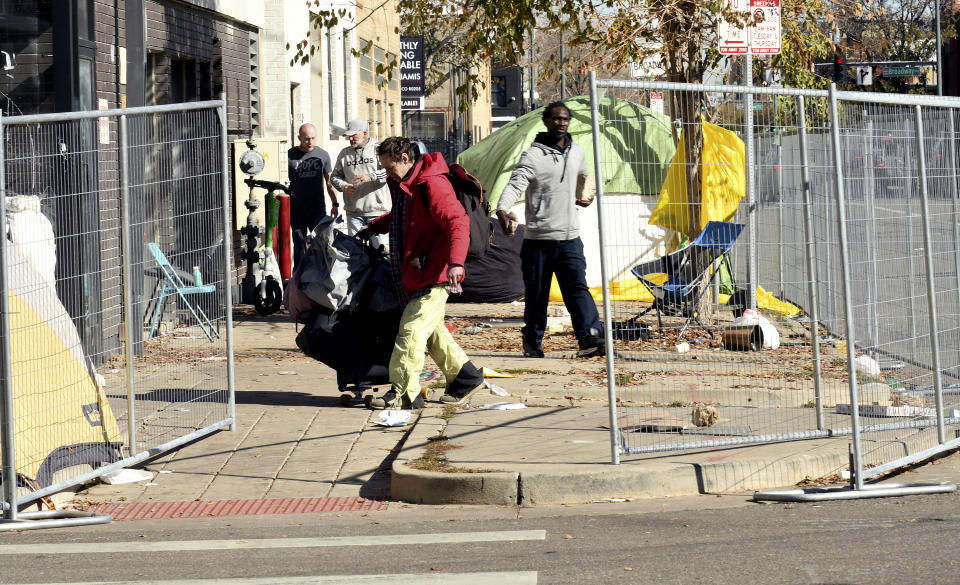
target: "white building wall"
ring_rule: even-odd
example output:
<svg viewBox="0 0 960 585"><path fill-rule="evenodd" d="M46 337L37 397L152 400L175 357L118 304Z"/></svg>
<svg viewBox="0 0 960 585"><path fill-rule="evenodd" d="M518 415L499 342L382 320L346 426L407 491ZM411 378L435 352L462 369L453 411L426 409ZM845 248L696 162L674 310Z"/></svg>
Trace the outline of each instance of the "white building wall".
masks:
<svg viewBox="0 0 960 585"><path fill-rule="evenodd" d="M344 8L349 14L330 30L318 30L311 27L309 10L304 0L264 0L260 38L261 136L265 138L285 138L290 146L296 145L296 131L304 122L316 125L320 145L334 157L348 142L339 136L347 122L357 116L357 64L350 51L355 45L352 15L356 13L354 0L332 3L313 8L338 11ZM297 44L308 37L316 50L306 64L290 64L297 51Z"/></svg>
<svg viewBox="0 0 960 585"><path fill-rule="evenodd" d="M287 133L291 136L292 144L296 144L296 136L299 126L305 123L313 123L318 127L318 137L324 136L320 124L311 115L312 106L322 107L323 95L314 95L311 86L323 71L315 71L315 63L322 60L322 54L318 49L308 65L295 64L291 68L289 64L296 53L296 47L299 42L310 37L310 14L305 3L297 0L286 0L286 42L291 48L283 53L287 62L286 66L289 71L289 76L287 101L291 104L291 110Z"/></svg>
<svg viewBox="0 0 960 585"><path fill-rule="evenodd" d="M282 0L269 0L263 3L264 17L264 26L260 32L261 94L261 138L288 138L291 116L289 94L289 76L291 67L285 52L287 15L285 7L293 2Z"/></svg>

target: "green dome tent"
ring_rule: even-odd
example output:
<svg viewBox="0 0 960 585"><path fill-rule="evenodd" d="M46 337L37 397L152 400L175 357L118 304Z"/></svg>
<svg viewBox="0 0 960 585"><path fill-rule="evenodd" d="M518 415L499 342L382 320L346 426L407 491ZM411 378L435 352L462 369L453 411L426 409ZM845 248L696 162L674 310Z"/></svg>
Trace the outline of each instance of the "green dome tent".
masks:
<svg viewBox="0 0 960 585"><path fill-rule="evenodd" d="M667 175L675 150L672 138L669 118L632 102L608 96L602 99L599 108L600 119L602 172L608 212L606 230L617 235L619 253L610 259L611 288L614 299L651 301L649 293L629 271L635 264L658 257L668 251L668 229L647 224ZM532 143L537 133L545 131L540 108L513 121L462 153L457 161L481 180L494 209L520 156ZM580 212L581 231L587 264L587 281L596 299L601 295L600 254L596 207L592 206ZM585 150L588 171L592 177L595 173L589 96L578 96L564 101L571 112L569 131L575 142ZM550 300L560 300L559 288L554 284ZM523 205L513 208L522 218Z"/></svg>
<svg viewBox="0 0 960 585"><path fill-rule="evenodd" d="M608 96L603 98L599 106L601 141L601 157L603 162L604 194L628 193L654 196L660 192L675 150L672 137L669 118L632 102ZM522 152L531 145L537 133L546 131L541 119L543 108L539 108L509 123L460 154L458 162L477 177L485 187L491 205L495 206ZM569 131L575 142L585 150L588 169L591 175L595 173L589 96L579 96L564 101L571 113Z"/></svg>

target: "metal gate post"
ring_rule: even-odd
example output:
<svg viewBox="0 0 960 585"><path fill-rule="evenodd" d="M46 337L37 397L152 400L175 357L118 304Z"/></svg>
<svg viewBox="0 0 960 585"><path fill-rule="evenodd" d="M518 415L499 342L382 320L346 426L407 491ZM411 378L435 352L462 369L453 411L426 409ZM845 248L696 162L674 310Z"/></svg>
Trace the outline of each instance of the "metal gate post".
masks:
<svg viewBox="0 0 960 585"><path fill-rule="evenodd" d="M950 184L953 206L952 215L955 274L958 299L958 310L960 310L960 190L957 185L958 175L956 142L956 124L955 117L958 111L951 108L948 112L949 122L949 131L947 142L949 146L950 166ZM960 359L960 344L956 349Z"/></svg>
<svg viewBox="0 0 960 585"><path fill-rule="evenodd" d="M13 521L17 519L17 476L15 463L15 444L12 387L12 370L10 340L9 306L7 252L6 223L5 156L5 133L3 115L0 111L0 229L0 285L0 425L2 425L2 437L0 437L0 457L2 457L2 470L4 518Z"/></svg>
<svg viewBox="0 0 960 585"><path fill-rule="evenodd" d="M868 304L871 316L871 333L870 344L874 349L880 345L878 305L879 305L879 296L876 245L877 244L873 229L867 228L865 232L871 275L867 280L869 284L870 300ZM870 226L876 226L876 218L874 168L872 153L873 137L873 120L868 118L870 112L864 107L863 114L867 118L864 151L865 191L864 196L867 210L870 215Z"/></svg>
<svg viewBox="0 0 960 585"><path fill-rule="evenodd" d="M806 261L809 313L811 320L811 341L815 397L817 430L824 430L824 422L822 398L819 326L819 317L816 270L815 262L816 248L812 216L812 208L807 139L804 96L800 95L797 99L801 172L801 183L804 236L806 248Z"/></svg>
<svg viewBox="0 0 960 585"><path fill-rule="evenodd" d="M134 307L132 289L131 251L132 239L130 232L131 215L130 211L129 186L128 129L126 113L119 116L118 135L118 144L121 203L120 208L122 273L123 285L122 291L124 308L126 343L125 342L127 409L128 456L137 454L137 445L135 397L134 330Z"/></svg>
<svg viewBox="0 0 960 585"><path fill-rule="evenodd" d="M748 304L751 309L757 309L756 293L759 282L758 251L757 238L758 226L757 207L754 172L755 160L753 103L753 93L745 93L744 97L745 123L745 174L748 220L747 224L748 236ZM749 52L745 55L745 67L746 71L744 81L746 87L752 87L752 58Z"/></svg>
<svg viewBox="0 0 960 585"><path fill-rule="evenodd" d="M224 225L224 272L223 277L225 296L226 344L228 396L227 409L227 416L230 421L228 429L232 431L236 431L235 394L234 350L232 311L232 290L233 274L232 241L231 203L229 183L229 171L230 167L227 142L228 138L227 131L226 93L220 93L220 103L217 107L217 116L220 123L221 158L222 166L221 186L223 191Z"/></svg>
<svg viewBox="0 0 960 585"><path fill-rule="evenodd" d="M940 361L939 339L935 282L932 249L933 244L930 229L928 193L922 110L921 105L915 105L915 128L918 153L919 178L921 198L921 208L925 255L925 263L927 286L928 316L929 320L931 353L934 381L938 441L941 445L946 442L943 409L943 398L942 375Z"/></svg>
<svg viewBox="0 0 960 585"><path fill-rule="evenodd" d="M593 151L595 167L595 174L601 268L601 273L603 297L603 314L605 343L607 348L606 355L607 379L611 444L611 463L620 464L620 449L619 432L617 416L616 393L613 352L613 340L611 323L609 285L607 275L606 248L604 244L603 217L603 185L599 141L598 103L595 71L590 71L588 75L591 101L591 122L593 141Z"/></svg>
<svg viewBox="0 0 960 585"><path fill-rule="evenodd" d="M843 297L847 339L846 348L851 407L851 425L854 461L854 469L850 470L855 489L859 490L863 489L861 439L859 417L859 402L855 362L855 325L850 280L850 271L849 246L846 227L846 212L845 189L842 162L843 155L841 144L839 112L836 85L832 83L828 89L831 124L831 137L834 156L835 180L837 203L837 216L843 289Z"/></svg>

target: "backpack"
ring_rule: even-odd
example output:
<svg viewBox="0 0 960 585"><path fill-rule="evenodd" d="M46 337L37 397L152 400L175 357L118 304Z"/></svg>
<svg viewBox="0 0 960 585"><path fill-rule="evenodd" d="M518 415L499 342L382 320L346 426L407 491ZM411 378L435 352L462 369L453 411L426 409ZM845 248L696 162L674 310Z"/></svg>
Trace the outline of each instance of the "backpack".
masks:
<svg viewBox="0 0 960 585"><path fill-rule="evenodd" d="M493 234L493 221L490 215L490 205L487 199L480 181L459 164L450 164L450 170L443 175L451 182L457 198L463 207L469 219L470 231L470 239L466 259L468 261L482 258L489 247ZM424 204L427 204L425 191L423 192Z"/></svg>

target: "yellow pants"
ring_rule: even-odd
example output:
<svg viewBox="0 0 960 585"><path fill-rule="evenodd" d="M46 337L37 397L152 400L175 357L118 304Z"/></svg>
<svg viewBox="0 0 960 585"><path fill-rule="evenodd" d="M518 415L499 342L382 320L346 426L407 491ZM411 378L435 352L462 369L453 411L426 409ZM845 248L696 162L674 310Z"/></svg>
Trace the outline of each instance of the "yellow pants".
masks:
<svg viewBox="0 0 960 585"><path fill-rule="evenodd" d="M400 395L406 394L413 401L420 390L420 381L419 376L424 364L426 351L437 364L445 376L447 384L454 380L469 358L456 342L444 325L445 306L449 293L444 286L433 286L429 293L412 300L406 305L401 318L398 334L389 364L389 374L392 387Z"/></svg>

